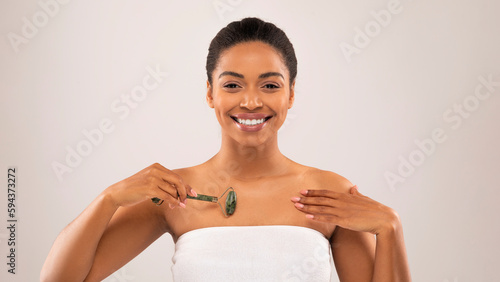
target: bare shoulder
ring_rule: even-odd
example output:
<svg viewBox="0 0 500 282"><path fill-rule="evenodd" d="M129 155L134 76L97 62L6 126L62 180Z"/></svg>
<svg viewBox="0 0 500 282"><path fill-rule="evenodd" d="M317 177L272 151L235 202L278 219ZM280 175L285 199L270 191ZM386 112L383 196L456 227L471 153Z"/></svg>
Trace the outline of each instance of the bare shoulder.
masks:
<svg viewBox="0 0 500 282"><path fill-rule="evenodd" d="M185 185L188 185L194 189L198 193L209 193L204 189L207 184L207 179L211 179L212 176L210 174L205 163L200 164L188 167L174 169L171 171L181 178Z"/></svg>
<svg viewBox="0 0 500 282"><path fill-rule="evenodd" d="M323 170L317 168L311 167L307 167L305 174L307 177L316 188L317 189L321 189L330 190L335 192L348 193L350 188L354 185L346 178L341 175L331 171Z"/></svg>
<svg viewBox="0 0 500 282"><path fill-rule="evenodd" d="M176 174L185 179L189 179L193 177L194 175L198 174L202 171L203 171L204 164L200 164L194 166L181 168L173 169L172 168L172 172L176 173Z"/></svg>

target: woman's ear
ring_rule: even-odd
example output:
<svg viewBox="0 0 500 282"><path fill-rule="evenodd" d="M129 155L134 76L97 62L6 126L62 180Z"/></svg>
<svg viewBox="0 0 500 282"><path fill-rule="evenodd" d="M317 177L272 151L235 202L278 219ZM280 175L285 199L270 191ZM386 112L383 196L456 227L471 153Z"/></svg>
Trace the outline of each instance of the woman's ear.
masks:
<svg viewBox="0 0 500 282"><path fill-rule="evenodd" d="M208 104L210 108L214 108L213 97L213 93L212 86L211 86L209 81L207 79L207 92L206 96L207 104Z"/></svg>
<svg viewBox="0 0 500 282"><path fill-rule="evenodd" d="M294 101L295 95L294 95L295 79L290 86L290 87L289 104L288 109L292 108Z"/></svg>

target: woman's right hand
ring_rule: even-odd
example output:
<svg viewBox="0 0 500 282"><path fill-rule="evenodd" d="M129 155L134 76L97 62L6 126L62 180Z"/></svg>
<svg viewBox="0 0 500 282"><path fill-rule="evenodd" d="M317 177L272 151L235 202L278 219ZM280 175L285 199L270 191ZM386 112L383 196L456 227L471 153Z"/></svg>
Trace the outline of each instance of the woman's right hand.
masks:
<svg viewBox="0 0 500 282"><path fill-rule="evenodd" d="M164 167L158 163L152 165L125 179L110 186L102 192L110 196L116 206L130 206L146 200L151 201L152 198L158 198L169 204L170 208L174 208L178 206L185 207L187 193L191 196L196 196L196 192L191 187L185 183L181 177L177 174Z"/></svg>

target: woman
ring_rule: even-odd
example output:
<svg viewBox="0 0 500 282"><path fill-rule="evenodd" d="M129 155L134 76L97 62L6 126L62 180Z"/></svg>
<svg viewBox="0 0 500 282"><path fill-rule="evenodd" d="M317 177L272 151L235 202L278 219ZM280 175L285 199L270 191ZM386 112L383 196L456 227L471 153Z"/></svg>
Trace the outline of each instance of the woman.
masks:
<svg viewBox="0 0 500 282"><path fill-rule="evenodd" d="M293 105L297 63L293 47L283 31L272 24L253 18L247 18L224 27L211 42L207 59L207 103L214 111L222 129L222 144L219 152L206 162L193 167L170 170L158 164L153 164L134 175L107 188L70 224L58 236L46 260L41 276L43 281L100 281L125 264L165 233L169 233L176 244L172 270L174 281L329 281L331 273L330 258L332 254L340 281L410 281L401 223L395 211L359 193L356 186L340 175L295 163L280 153L277 142L278 130L285 120L287 112ZM229 187L233 187L237 195L237 208L232 216L225 216L218 205L187 199L199 194L219 196Z"/></svg>

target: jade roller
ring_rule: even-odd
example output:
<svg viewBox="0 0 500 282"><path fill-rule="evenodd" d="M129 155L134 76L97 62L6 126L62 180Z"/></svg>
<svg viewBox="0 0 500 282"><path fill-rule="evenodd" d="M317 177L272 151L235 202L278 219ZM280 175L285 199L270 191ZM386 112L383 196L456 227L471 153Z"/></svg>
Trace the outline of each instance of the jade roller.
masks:
<svg viewBox="0 0 500 282"><path fill-rule="evenodd" d="M234 213L235 211L237 200L236 194L233 188L229 186L220 197L204 195L203 194L199 194L195 197L188 195L187 196L188 199L191 199L216 203L219 205L223 213L226 217L228 217ZM227 192L228 194L225 201L225 207L224 209L219 200L223 197Z"/></svg>
<svg viewBox="0 0 500 282"><path fill-rule="evenodd" d="M229 186L220 197L204 195L203 194L199 194L195 197L188 195L187 196L188 199L217 203L221 209L225 217L228 217L234 213L235 211L237 199L236 194L233 188ZM157 205L160 205L165 201L155 197L150 200ZM227 193L227 196L225 202L225 209L219 200Z"/></svg>

